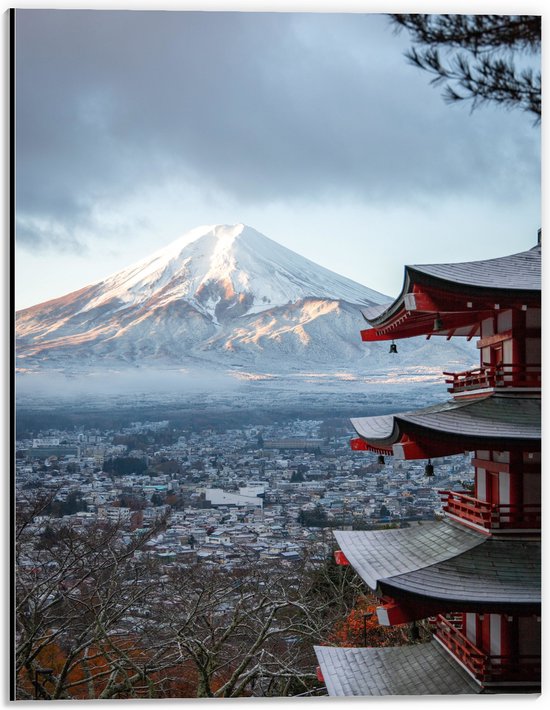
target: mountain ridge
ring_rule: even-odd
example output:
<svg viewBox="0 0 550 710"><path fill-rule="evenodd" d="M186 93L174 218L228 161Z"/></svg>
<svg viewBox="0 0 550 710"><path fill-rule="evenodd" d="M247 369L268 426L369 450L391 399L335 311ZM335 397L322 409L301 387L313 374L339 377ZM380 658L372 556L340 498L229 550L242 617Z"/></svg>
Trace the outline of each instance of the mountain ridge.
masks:
<svg viewBox="0 0 550 710"><path fill-rule="evenodd" d="M256 370L286 371L314 366L329 369L345 367L383 367L382 356L387 350L386 344L363 344L358 331L365 326L359 308L389 302L391 298L317 265L244 224L232 225L207 225L195 228L163 248L107 278L66 295L19 311L16 315L18 365L23 370L49 368L88 368L109 365L139 366L145 363L166 367L196 363L213 368L243 366ZM402 348L404 355L416 346L408 343ZM429 351L436 353L441 349L437 345Z"/></svg>

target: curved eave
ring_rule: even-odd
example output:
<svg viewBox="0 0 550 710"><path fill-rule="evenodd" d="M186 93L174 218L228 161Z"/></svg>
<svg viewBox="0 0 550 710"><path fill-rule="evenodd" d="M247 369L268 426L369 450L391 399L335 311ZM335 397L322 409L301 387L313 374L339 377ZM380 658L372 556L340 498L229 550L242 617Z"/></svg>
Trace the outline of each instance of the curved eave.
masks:
<svg viewBox="0 0 550 710"><path fill-rule="evenodd" d="M347 559L361 577L371 589L376 590L381 580L391 578L426 567L435 563L444 561L481 544L486 540L486 536L462 526L446 521L442 522L428 522L405 529L395 529L380 531L334 531L334 536Z"/></svg>
<svg viewBox="0 0 550 710"><path fill-rule="evenodd" d="M363 315L373 330L362 330L362 338L366 341L384 340L421 335L463 335L474 337L473 326L495 309L540 305L541 296L540 265L540 247L531 250L499 259L451 264L437 264L406 266L402 289L398 297L392 302L364 310ZM434 330L434 318L436 314L442 326Z"/></svg>
<svg viewBox="0 0 550 710"><path fill-rule="evenodd" d="M540 543L533 541L497 540L447 521L422 524L412 528L381 531L335 531L335 536L342 551L357 573L372 590L401 601L427 604L440 611L460 608L466 610L509 609L522 610L526 613L536 613L540 608L541 571L540 566Z"/></svg>
<svg viewBox="0 0 550 710"><path fill-rule="evenodd" d="M438 336L448 338L455 337L466 337L470 339L479 335L479 325L482 320L493 315L494 311L487 306L473 310L447 310L453 306L441 304L440 306L435 305L427 310L418 311L403 307L399 308L392 316L377 326L359 331L364 342L374 342L422 336ZM437 330L435 326L437 317L438 325ZM419 300L417 294L415 304Z"/></svg>
<svg viewBox="0 0 550 710"><path fill-rule="evenodd" d="M314 647L329 695L333 697L365 696L459 695L481 693L481 688L468 674L435 640L428 643L408 646L377 648L344 648L321 646Z"/></svg>
<svg viewBox="0 0 550 710"><path fill-rule="evenodd" d="M399 440L400 433L397 419L398 415L380 415L372 417L353 418L350 420L353 427L360 438L374 446L388 447Z"/></svg>
<svg viewBox="0 0 550 710"><path fill-rule="evenodd" d="M540 399L534 398L508 397L494 394L482 398L460 401L451 401L414 411L382 416L351 419L351 423L361 440L365 442L367 449L380 450L404 459L435 457L483 447L494 442L501 446L502 442L531 445L537 450L540 445L541 432L540 423Z"/></svg>
<svg viewBox="0 0 550 710"><path fill-rule="evenodd" d="M392 319L394 315L403 309L403 304L405 296L409 292L410 284L410 280L408 271L408 267L405 266L405 271L404 280L401 292L393 302L377 305L362 309L362 313L365 319L373 328L386 322Z"/></svg>
<svg viewBox="0 0 550 710"><path fill-rule="evenodd" d="M425 279L431 279L460 288L483 289L487 292L492 291L500 293L511 291L518 294L525 295L540 293L541 285L541 245L537 244L531 249L511 255L485 260L451 263L414 265L407 267L410 272Z"/></svg>
<svg viewBox="0 0 550 710"><path fill-rule="evenodd" d="M470 610L483 609L495 612L499 609L538 613L541 605L541 580L540 543L523 541L490 539L485 540L482 544L455 557L433 565L388 579L380 580L379 585L383 593L398 599L429 601L441 608Z"/></svg>

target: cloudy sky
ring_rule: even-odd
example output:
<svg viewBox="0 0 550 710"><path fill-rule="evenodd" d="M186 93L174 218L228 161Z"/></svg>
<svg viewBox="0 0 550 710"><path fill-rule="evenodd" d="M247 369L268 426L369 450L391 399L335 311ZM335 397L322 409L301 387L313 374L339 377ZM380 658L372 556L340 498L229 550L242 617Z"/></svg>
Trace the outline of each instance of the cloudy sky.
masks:
<svg viewBox="0 0 550 710"><path fill-rule="evenodd" d="M16 294L19 309L92 283L160 248L199 224L244 222L308 258L379 291L395 296L401 287L403 263L467 260L520 251L534 245L540 221L539 129L528 114L487 107L471 113L468 105L446 105L426 74L410 66L403 55L410 43L406 33L396 35L387 17L373 14L190 12L151 12L18 10L16 18Z"/></svg>

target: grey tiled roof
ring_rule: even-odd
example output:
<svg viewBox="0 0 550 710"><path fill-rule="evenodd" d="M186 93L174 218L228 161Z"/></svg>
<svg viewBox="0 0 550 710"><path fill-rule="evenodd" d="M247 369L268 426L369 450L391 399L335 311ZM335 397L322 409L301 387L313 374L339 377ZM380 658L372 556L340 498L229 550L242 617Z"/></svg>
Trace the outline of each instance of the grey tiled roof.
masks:
<svg viewBox="0 0 550 710"><path fill-rule="evenodd" d="M387 302L383 304L374 304L368 307L363 307L360 309L362 313L367 321L371 321L376 319L386 311L390 309L395 301L391 302Z"/></svg>
<svg viewBox="0 0 550 710"><path fill-rule="evenodd" d="M460 403L451 402L433 407L433 411L420 411L407 413L403 418L407 421L451 433L467 434L484 437L540 439L541 433L540 399L511 396L492 395L486 398L472 401L464 406L452 406Z"/></svg>
<svg viewBox="0 0 550 710"><path fill-rule="evenodd" d="M508 256L493 259L460 263L415 265L406 268L444 280L459 284L484 288L529 291L536 291L541 289L541 247L538 245L529 250Z"/></svg>
<svg viewBox="0 0 550 710"><path fill-rule="evenodd" d="M509 604L536 606L540 603L541 571L540 564L540 543L535 541L503 540L491 538L450 521L420 523L410 528L379 531L335 531L334 534L340 547L355 570L371 589L375 590L379 586L390 595L395 591L406 592L449 602Z"/></svg>
<svg viewBox="0 0 550 710"><path fill-rule="evenodd" d="M371 589L375 590L379 581L418 570L453 557L483 543L487 537L462 526L445 521L443 522L424 522L405 529L394 529L379 531L335 531L334 534L340 547L355 570Z"/></svg>
<svg viewBox="0 0 550 710"><path fill-rule="evenodd" d="M315 650L323 675L329 696L431 695L452 695L481 693L481 688L450 656L436 641L425 644L418 644L410 646L377 648L340 648L316 646Z"/></svg>
<svg viewBox="0 0 550 710"><path fill-rule="evenodd" d="M404 281L401 292L394 301L361 309L363 314L369 323L375 326L380 324L403 307L403 301L406 294L412 292L413 285L421 275L471 289L485 289L507 291L539 293L541 289L541 246L537 245L531 249L517 254L488 260L446 264L431 264L406 266ZM439 286L445 289L445 282Z"/></svg>
<svg viewBox="0 0 550 710"><path fill-rule="evenodd" d="M483 603L525 605L536 607L541 603L541 574L540 543L533 541L522 541L487 539L484 543L457 556L439 563L385 580L385 587L451 602Z"/></svg>
<svg viewBox="0 0 550 710"><path fill-rule="evenodd" d="M350 420L358 435L368 441L390 444L399 440L399 428L401 423L410 423L434 431L484 438L527 439L539 440L541 436L540 419L540 399L494 394L484 398L462 401L449 401L415 411L373 417L355 418Z"/></svg>
<svg viewBox="0 0 550 710"><path fill-rule="evenodd" d="M350 420L358 435L369 441L383 441L391 438L394 431L394 425L395 415L381 415L377 416L354 418Z"/></svg>

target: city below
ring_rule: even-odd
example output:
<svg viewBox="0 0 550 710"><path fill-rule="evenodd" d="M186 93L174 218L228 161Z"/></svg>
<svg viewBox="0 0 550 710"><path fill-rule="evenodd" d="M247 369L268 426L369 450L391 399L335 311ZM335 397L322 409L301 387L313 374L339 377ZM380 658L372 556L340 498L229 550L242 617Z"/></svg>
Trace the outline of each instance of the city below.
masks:
<svg viewBox="0 0 550 710"><path fill-rule="evenodd" d="M325 528L368 529L414 525L438 516L441 510L440 491L467 488L471 465L468 454L434 460L434 475L427 478L424 461L400 461L352 451L344 421L297 419L265 425L250 424L219 432L210 427L198 432L173 428L168 420L135 422L116 430L76 427L72 430L45 429L17 442L16 492L19 500L42 493L52 501L34 522L37 536L57 527L91 527L102 520L117 523L122 539L152 527L161 518L166 524L135 554L155 556L167 566L201 562L235 567L252 558L294 560L310 554L316 543L323 543L322 556L329 554L335 543Z"/></svg>

